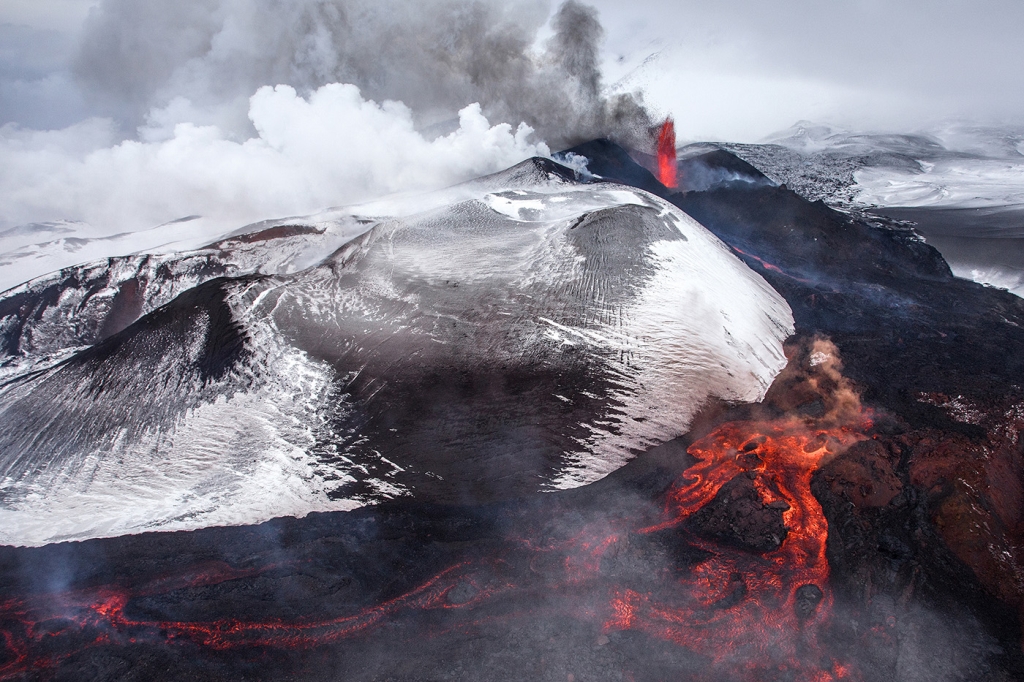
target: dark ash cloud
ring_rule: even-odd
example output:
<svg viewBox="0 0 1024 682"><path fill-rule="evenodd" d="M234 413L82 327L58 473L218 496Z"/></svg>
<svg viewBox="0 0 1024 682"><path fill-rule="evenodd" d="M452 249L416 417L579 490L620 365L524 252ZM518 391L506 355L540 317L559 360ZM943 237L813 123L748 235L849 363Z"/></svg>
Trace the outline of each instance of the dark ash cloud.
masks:
<svg viewBox="0 0 1024 682"><path fill-rule="evenodd" d="M604 32L595 10L574 0L568 0L555 11L550 23L555 35L538 45L538 35L550 16L547 3L527 0L507 4L491 0L400 0L384 3L355 0L193 0L175 3L155 3L142 0L105 0L88 18L74 72L99 109L120 121L127 131L137 126L166 127L182 121L218 123L245 137L250 133L245 119L247 99L262 85L288 84L304 95L329 82L352 83L370 100L400 100L414 111L419 127L441 131L463 106L478 101L490 121L527 122L554 148L605 134L636 143L644 140L651 122L636 96L626 94L610 99L603 96L600 57Z"/></svg>

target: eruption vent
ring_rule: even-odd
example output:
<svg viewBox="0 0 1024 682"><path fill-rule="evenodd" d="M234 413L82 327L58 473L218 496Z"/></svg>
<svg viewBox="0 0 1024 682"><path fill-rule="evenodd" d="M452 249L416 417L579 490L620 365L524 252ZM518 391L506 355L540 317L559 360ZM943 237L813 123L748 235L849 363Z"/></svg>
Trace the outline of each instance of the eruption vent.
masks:
<svg viewBox="0 0 1024 682"><path fill-rule="evenodd" d="M663 124L659 134L657 151L658 161L658 173L659 181L668 188L677 188L677 168L676 141L673 121L669 117Z"/></svg>

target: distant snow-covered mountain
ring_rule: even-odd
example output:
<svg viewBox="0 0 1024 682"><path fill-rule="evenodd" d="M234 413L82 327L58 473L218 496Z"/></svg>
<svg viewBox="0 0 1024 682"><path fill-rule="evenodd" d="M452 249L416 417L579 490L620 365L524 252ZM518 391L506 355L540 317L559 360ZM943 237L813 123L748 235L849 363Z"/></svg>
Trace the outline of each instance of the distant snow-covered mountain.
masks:
<svg viewBox="0 0 1024 682"><path fill-rule="evenodd" d="M957 275L1004 288L1024 297L1024 130L955 126L925 134L877 134L850 132L804 122L772 137L766 144L721 144L779 183L783 183L809 200L822 200L833 206L878 217L912 223L920 234L941 251Z"/></svg>

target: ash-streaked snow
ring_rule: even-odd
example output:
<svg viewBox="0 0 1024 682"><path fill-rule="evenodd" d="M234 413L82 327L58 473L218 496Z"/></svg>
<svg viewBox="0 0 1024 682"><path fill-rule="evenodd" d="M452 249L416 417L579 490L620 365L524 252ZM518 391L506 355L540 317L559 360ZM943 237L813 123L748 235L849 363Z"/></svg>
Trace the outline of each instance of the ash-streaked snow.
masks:
<svg viewBox="0 0 1024 682"><path fill-rule="evenodd" d="M919 169L867 168L858 170L855 176L857 188L856 200L861 204L877 206L965 208L986 208L1020 206L1024 205L1024 155L1016 158L974 158L968 157L937 159L933 162L921 161Z"/></svg>
<svg viewBox="0 0 1024 682"><path fill-rule="evenodd" d="M145 265L132 259L94 264L93 276L20 286L13 294L34 301L62 323L49 326L21 320L21 345L7 348L8 377L0 387L0 542L26 545L154 530L254 523L279 516L348 509L404 495L443 502L492 499L578 486L602 478L644 449L685 433L696 410L711 396L731 401L757 401L785 362L781 343L793 330L792 314L783 299L703 227L667 203L639 190L607 183L577 184L550 162L533 159L498 175L438 193L415 195L309 219L269 222L214 246ZM118 286L135 279L139 321L100 341ZM224 272L187 268L200 257L221 263ZM335 239L346 230L363 233L338 248ZM57 330L77 324L84 336L75 339ZM109 303L83 304L91 293Z"/></svg>

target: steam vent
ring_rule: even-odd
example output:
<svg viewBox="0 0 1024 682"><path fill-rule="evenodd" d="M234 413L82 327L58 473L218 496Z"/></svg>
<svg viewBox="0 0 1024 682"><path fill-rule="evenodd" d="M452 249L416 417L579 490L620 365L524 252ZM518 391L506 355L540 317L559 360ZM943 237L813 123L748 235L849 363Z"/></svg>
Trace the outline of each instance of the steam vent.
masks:
<svg viewBox="0 0 1024 682"><path fill-rule="evenodd" d="M598 139L439 191L253 225L196 249L108 258L37 277L0 295L0 680L569 680L859 681L1024 679L1024 298L955 276L943 256L900 219L832 208L782 184L787 157L710 145L677 148L671 119L661 126L655 157Z"/></svg>

